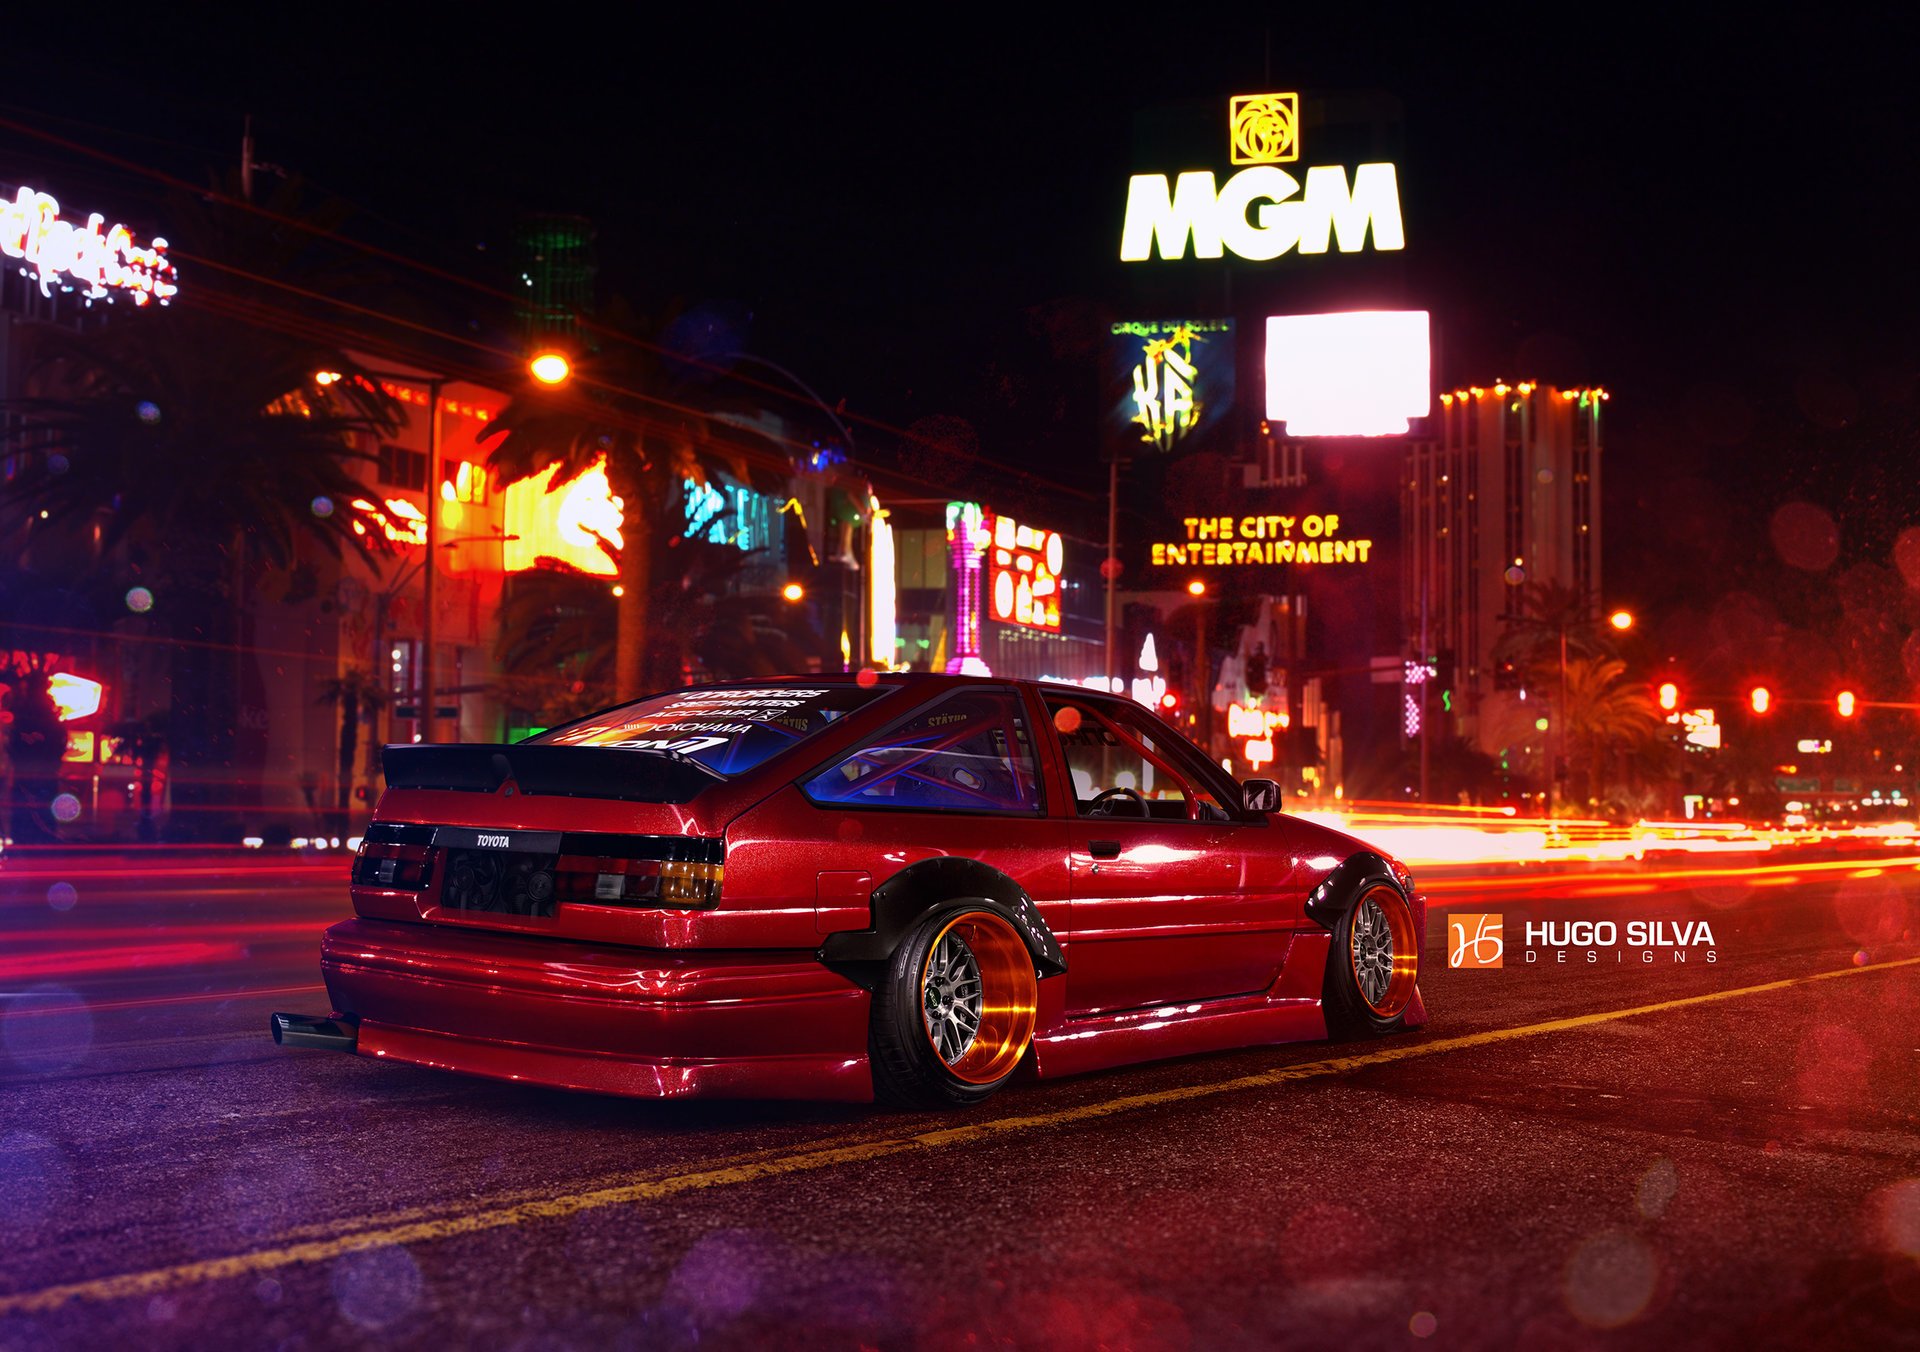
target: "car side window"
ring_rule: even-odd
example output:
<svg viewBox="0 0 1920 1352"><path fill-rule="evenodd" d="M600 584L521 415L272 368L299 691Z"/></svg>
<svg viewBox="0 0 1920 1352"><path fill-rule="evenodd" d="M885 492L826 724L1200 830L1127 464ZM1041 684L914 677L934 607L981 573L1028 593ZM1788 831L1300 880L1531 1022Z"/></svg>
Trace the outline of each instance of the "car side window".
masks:
<svg viewBox="0 0 1920 1352"><path fill-rule="evenodd" d="M1177 770L1177 755L1169 743L1178 736L1154 717L1131 709L1051 698L1046 703L1066 758L1080 816L1220 821L1231 818L1214 794Z"/></svg>
<svg viewBox="0 0 1920 1352"><path fill-rule="evenodd" d="M1039 815L1043 810L1032 737L1019 699L1012 691L982 690L955 692L882 735L801 786L808 798L823 805L926 811Z"/></svg>

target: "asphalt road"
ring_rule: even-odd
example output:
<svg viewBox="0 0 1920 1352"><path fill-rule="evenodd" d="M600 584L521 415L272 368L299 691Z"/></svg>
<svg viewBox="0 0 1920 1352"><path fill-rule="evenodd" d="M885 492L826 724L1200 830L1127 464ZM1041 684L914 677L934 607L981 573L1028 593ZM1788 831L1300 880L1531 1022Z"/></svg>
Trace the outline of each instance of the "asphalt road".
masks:
<svg viewBox="0 0 1920 1352"><path fill-rule="evenodd" d="M806 1105L652 1104L539 1091L271 1044L267 1012L325 1008L314 974L317 929L346 909L338 855L300 872L186 862L7 864L0 887L0 1347L687 1346L951 1348L1556 1347L1920 1345L1920 873L1913 858L1770 857L1766 871L1701 877L1624 867L1556 877L1437 878L1423 980L1432 1027L1388 1042L1264 1048L1009 1089L980 1111L949 1117ZM1708 921L1716 962L1576 948L1523 961L1525 920ZM1448 971L1443 950L1447 907L1504 914L1508 947L1501 970Z"/></svg>

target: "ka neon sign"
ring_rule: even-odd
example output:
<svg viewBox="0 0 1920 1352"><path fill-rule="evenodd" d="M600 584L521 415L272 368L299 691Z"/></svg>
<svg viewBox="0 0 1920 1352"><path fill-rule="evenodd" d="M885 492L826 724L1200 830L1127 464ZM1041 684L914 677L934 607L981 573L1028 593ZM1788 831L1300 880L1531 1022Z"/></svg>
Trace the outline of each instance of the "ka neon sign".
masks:
<svg viewBox="0 0 1920 1352"><path fill-rule="evenodd" d="M11 201L0 198L0 253L23 262L21 271L38 282L43 296L51 296L55 287L64 292L79 291L87 301L115 299L115 292L129 295L135 305L167 304L178 291L176 268L166 256L167 240L155 236L150 246L141 247L125 225L106 226L103 215L90 214L84 227L60 218L60 204L50 195L22 186Z"/></svg>
<svg viewBox="0 0 1920 1352"><path fill-rule="evenodd" d="M1405 246L1395 165L1389 163L1360 164L1349 179L1345 166L1308 167L1303 183L1277 164L1296 160L1299 153L1297 93L1238 96L1230 102L1229 135L1232 163L1245 166L1220 186L1212 169L1183 172L1170 182L1165 173L1131 176L1120 248L1122 262L1148 261L1157 249L1161 259L1184 259L1190 242L1194 258L1219 259L1227 250L1248 261L1269 261L1295 249L1302 254L1325 254L1331 241L1343 254L1363 251L1370 233L1375 250L1399 250Z"/></svg>

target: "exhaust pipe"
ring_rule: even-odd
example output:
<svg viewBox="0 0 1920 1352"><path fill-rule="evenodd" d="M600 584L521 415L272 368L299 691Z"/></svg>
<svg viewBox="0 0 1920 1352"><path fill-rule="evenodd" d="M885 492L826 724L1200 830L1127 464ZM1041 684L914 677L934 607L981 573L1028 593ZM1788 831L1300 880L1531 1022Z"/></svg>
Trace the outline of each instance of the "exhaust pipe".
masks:
<svg viewBox="0 0 1920 1352"><path fill-rule="evenodd" d="M357 1027L353 1022L335 1018L276 1012L270 1016L270 1030L277 1045L355 1052L357 1046Z"/></svg>

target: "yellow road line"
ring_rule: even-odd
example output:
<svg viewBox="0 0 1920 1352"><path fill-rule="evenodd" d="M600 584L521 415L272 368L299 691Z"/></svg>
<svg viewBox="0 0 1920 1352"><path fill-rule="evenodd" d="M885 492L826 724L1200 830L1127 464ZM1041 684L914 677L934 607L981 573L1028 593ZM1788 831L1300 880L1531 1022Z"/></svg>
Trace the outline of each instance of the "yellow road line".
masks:
<svg viewBox="0 0 1920 1352"><path fill-rule="evenodd" d="M1790 989L1812 983L1920 965L1918 957L1823 972L1637 1006L1452 1037L1388 1045L1362 1053L1297 1064L1228 1079L1141 1093L1052 1111L932 1130L912 1136L806 1150L761 1161L716 1167L418 1221L358 1230L332 1237L0 1296L0 1315L47 1312L73 1301L103 1301L142 1296L183 1286L330 1260L346 1254L391 1246L434 1242L534 1221L556 1219L602 1208L657 1201L670 1197L1079 1122L1228 1093L1353 1072L1378 1065L1600 1025L1610 1022Z"/></svg>

